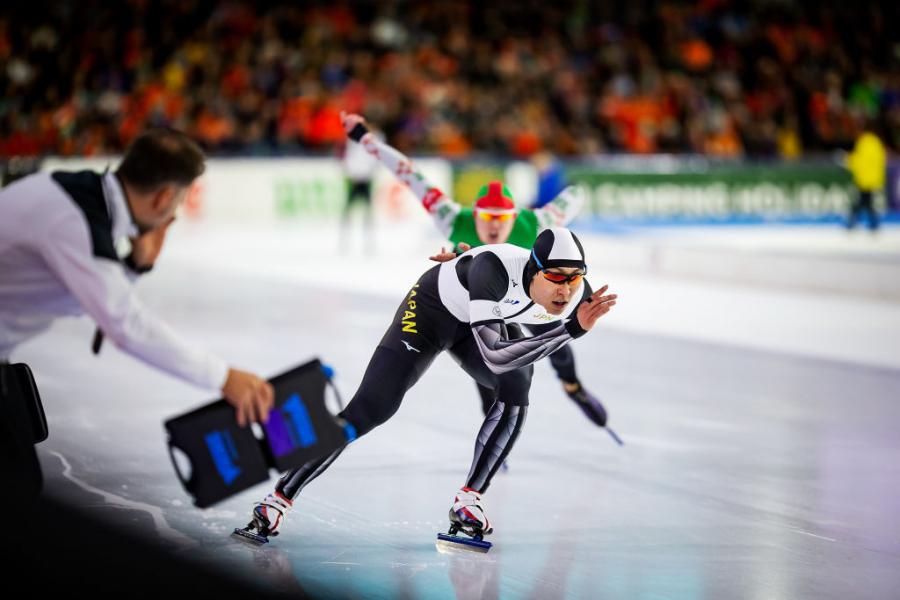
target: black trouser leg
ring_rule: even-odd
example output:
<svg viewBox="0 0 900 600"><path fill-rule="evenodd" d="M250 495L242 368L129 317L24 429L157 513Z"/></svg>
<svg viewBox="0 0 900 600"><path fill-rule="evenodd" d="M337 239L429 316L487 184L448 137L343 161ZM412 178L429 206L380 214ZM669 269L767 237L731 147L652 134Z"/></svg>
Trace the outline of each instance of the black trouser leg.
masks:
<svg viewBox="0 0 900 600"><path fill-rule="evenodd" d="M849 230L855 227L862 212L872 210L872 192L868 191L858 190L857 196L853 201L850 208L846 225ZM871 226L871 212L870 212L869 220Z"/></svg>
<svg viewBox="0 0 900 600"><path fill-rule="evenodd" d="M15 378L12 367L0 360L0 479L3 491L0 495L0 506L8 508L30 500L37 496L42 488L43 480L41 468L35 449L34 428L27 404L28 400Z"/></svg>
<svg viewBox="0 0 900 600"><path fill-rule="evenodd" d="M362 205L365 212L364 217L364 223L367 228L371 228L373 222L371 196L371 186L370 182L349 182L346 201L342 216L342 223L344 227L349 226L353 206L358 203Z"/></svg>
<svg viewBox="0 0 900 600"><path fill-rule="evenodd" d="M874 196L873 192L869 191L867 192L860 192L860 210L865 212L867 216L868 226L870 230L876 230L879 225L879 217L874 206Z"/></svg>

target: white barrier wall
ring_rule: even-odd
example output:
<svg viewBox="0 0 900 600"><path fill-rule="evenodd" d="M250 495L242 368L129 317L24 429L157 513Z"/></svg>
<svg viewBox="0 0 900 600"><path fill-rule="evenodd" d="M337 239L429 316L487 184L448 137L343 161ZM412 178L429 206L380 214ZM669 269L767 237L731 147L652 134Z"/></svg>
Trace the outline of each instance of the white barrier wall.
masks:
<svg viewBox="0 0 900 600"><path fill-rule="evenodd" d="M328 158L275 158L271 159L208 159L206 172L198 181L182 212L187 219L211 223L264 225L299 220L320 220L335 221L345 207L347 186L340 161ZM427 223L429 219L411 192L382 168L376 176L373 188L373 197L377 220L391 222ZM114 168L118 161L117 157L87 159L71 159L49 158L43 162L42 171ZM452 168L450 162L440 159L420 158L413 161L428 179L443 190L452 189Z"/></svg>
<svg viewBox="0 0 900 600"><path fill-rule="evenodd" d="M614 268L660 276L707 279L716 281L853 294L897 301L900 297L900 267L897 261L897 237L887 229L879 238L850 238L842 231L764 228L736 230L708 226L623 236L579 232L603 268ZM339 160L324 158L280 158L276 159L212 159L181 214L181 221L201 225L193 230L211 234L247 226L262 232L283 224L289 232L304 229L304 236L313 236L327 254L345 251L337 224L345 204L346 186ZM375 177L374 192L379 252L409 253L424 257L444 243L414 196L384 169ZM447 193L453 193L452 164L441 159L416 159L416 163L428 178ZM103 169L116 166L117 158L45 160L43 170ZM515 184L520 198L535 179L529 165L520 163L506 170L507 181ZM356 235L356 245L369 242ZM739 246L731 238L747 239ZM215 252L206 259L215 260Z"/></svg>

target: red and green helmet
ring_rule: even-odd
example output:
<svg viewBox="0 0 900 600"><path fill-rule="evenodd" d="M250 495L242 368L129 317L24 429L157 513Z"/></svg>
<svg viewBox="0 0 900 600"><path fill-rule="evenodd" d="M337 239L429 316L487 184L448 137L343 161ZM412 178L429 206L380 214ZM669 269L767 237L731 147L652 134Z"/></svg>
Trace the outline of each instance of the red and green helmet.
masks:
<svg viewBox="0 0 900 600"><path fill-rule="evenodd" d="M473 204L473 213L482 212L501 215L504 214L510 214L514 215L518 212L511 191L499 181L491 181L480 189L476 195Z"/></svg>

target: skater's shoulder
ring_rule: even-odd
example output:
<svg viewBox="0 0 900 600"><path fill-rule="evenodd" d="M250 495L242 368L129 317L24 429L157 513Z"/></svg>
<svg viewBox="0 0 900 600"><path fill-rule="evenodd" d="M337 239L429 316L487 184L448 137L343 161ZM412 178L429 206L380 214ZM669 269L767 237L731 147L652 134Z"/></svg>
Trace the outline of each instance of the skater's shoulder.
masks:
<svg viewBox="0 0 900 600"><path fill-rule="evenodd" d="M473 255L473 268L477 268L481 272L495 272L499 275L505 276L518 273L529 257L529 251L520 247L510 244L493 244L480 247L470 251Z"/></svg>
<svg viewBox="0 0 900 600"><path fill-rule="evenodd" d="M489 244L476 246L471 248L454 259L443 265L471 262L487 265L492 265L496 268L501 268L505 265L510 265L518 261L527 260L529 254L529 250L523 248L512 244L503 243L505 244Z"/></svg>
<svg viewBox="0 0 900 600"><path fill-rule="evenodd" d="M483 251L489 247L485 246L468 252L457 259L456 271L463 286L471 291L473 286L477 288L489 287L494 288L504 287L507 279L507 270L502 259L495 253L488 251Z"/></svg>
<svg viewBox="0 0 900 600"><path fill-rule="evenodd" d="M505 243L501 244L493 244L481 246L472 250L479 250L481 254L489 254L494 256L503 262L520 259L527 259L531 251L515 244Z"/></svg>

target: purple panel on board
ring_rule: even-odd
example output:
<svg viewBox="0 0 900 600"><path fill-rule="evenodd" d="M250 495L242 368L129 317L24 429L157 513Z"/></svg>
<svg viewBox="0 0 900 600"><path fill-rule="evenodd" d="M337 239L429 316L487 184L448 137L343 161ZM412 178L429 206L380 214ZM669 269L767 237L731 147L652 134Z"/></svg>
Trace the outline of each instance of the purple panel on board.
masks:
<svg viewBox="0 0 900 600"><path fill-rule="evenodd" d="M264 425L269 445L273 453L276 457L280 457L290 453L293 449L293 444L290 437L287 424L281 411L274 410L270 413L268 422Z"/></svg>

